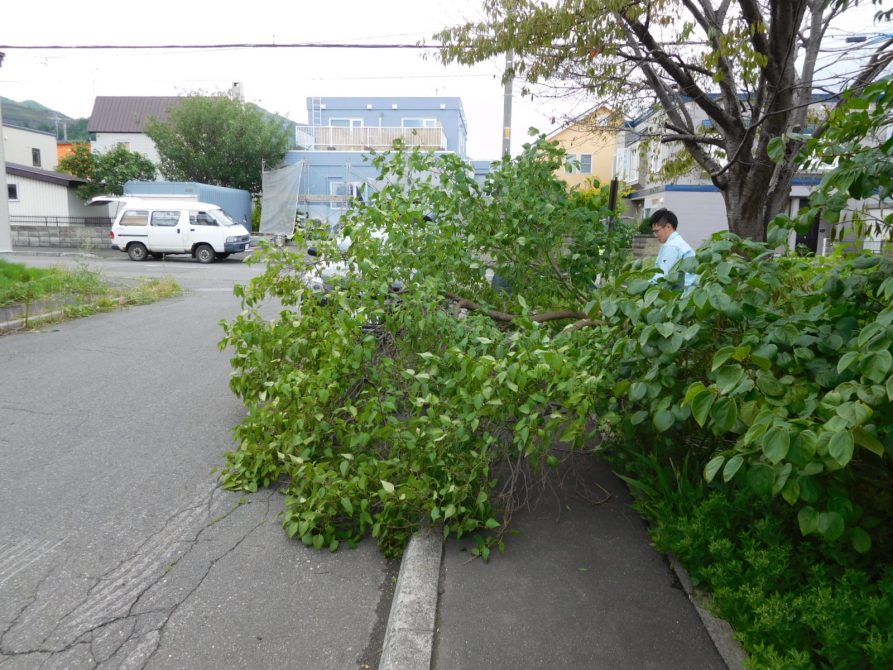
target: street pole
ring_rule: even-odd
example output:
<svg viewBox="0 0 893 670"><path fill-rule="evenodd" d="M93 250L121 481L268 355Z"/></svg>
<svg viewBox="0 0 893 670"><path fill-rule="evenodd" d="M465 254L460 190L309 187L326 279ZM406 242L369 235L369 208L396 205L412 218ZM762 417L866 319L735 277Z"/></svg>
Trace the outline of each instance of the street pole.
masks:
<svg viewBox="0 0 893 670"><path fill-rule="evenodd" d="M2 135L2 109L0 109L0 253L12 253L11 233L9 216L8 191L4 143ZM1 68L5 54L0 51L0 66Z"/></svg>
<svg viewBox="0 0 893 670"><path fill-rule="evenodd" d="M502 157L510 157L511 153L511 125L512 103L513 73L513 50L509 49L506 53L506 80L504 84L504 109L503 120Z"/></svg>

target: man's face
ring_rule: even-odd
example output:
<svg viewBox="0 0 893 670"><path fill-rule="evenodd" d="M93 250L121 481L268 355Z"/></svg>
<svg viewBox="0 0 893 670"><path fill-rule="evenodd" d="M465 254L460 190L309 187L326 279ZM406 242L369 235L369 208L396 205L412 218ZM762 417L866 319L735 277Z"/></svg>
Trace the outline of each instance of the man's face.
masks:
<svg viewBox="0 0 893 670"><path fill-rule="evenodd" d="M673 229L671 224L664 222L652 224L652 230L655 236L661 244L665 243L668 238L672 233Z"/></svg>

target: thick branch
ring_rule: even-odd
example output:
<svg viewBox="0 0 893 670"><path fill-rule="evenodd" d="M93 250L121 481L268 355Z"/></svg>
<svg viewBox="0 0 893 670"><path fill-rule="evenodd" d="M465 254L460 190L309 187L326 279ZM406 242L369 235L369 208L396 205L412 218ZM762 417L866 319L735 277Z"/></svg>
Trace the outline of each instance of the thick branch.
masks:
<svg viewBox="0 0 893 670"><path fill-rule="evenodd" d="M451 293L443 294L450 300L454 302L460 308L478 312L488 316L497 322L509 323L519 318L519 315L515 315L495 310L488 309L474 302ZM576 310L564 309L544 312L530 316L530 320L537 323L543 323L551 321L571 319L586 319L586 315Z"/></svg>

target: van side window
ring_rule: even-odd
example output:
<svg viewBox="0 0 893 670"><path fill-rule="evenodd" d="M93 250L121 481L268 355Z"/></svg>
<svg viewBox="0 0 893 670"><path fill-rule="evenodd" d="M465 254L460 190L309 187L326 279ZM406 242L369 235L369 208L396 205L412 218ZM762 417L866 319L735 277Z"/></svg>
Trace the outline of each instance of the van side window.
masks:
<svg viewBox="0 0 893 670"><path fill-rule="evenodd" d="M124 212L120 221L120 226L144 226L148 225L149 213L147 210L129 210Z"/></svg>
<svg viewBox="0 0 893 670"><path fill-rule="evenodd" d="M213 217L206 212L200 211L198 212L190 212L190 224L195 225L199 225L216 226L217 224Z"/></svg>
<svg viewBox="0 0 893 670"><path fill-rule="evenodd" d="M151 219L151 226L172 227L177 225L179 221L180 213L179 211L153 211Z"/></svg>

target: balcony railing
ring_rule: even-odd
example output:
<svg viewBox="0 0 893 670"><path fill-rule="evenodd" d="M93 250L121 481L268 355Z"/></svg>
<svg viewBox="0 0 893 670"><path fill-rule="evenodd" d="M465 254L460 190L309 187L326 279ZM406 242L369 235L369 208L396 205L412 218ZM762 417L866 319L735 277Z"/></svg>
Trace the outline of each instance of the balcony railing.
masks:
<svg viewBox="0 0 893 670"><path fill-rule="evenodd" d="M447 140L443 129L439 127L417 128L389 127L357 127L309 126L296 128L296 140L298 148L317 150L364 151L373 150L386 150L391 148L396 140L403 140L406 146L434 150L447 151Z"/></svg>
<svg viewBox="0 0 893 670"><path fill-rule="evenodd" d="M839 241L833 241L826 238L823 241L822 255L829 255L836 248L842 248L845 253L852 253L857 254L865 252L893 257L893 241L863 239Z"/></svg>

